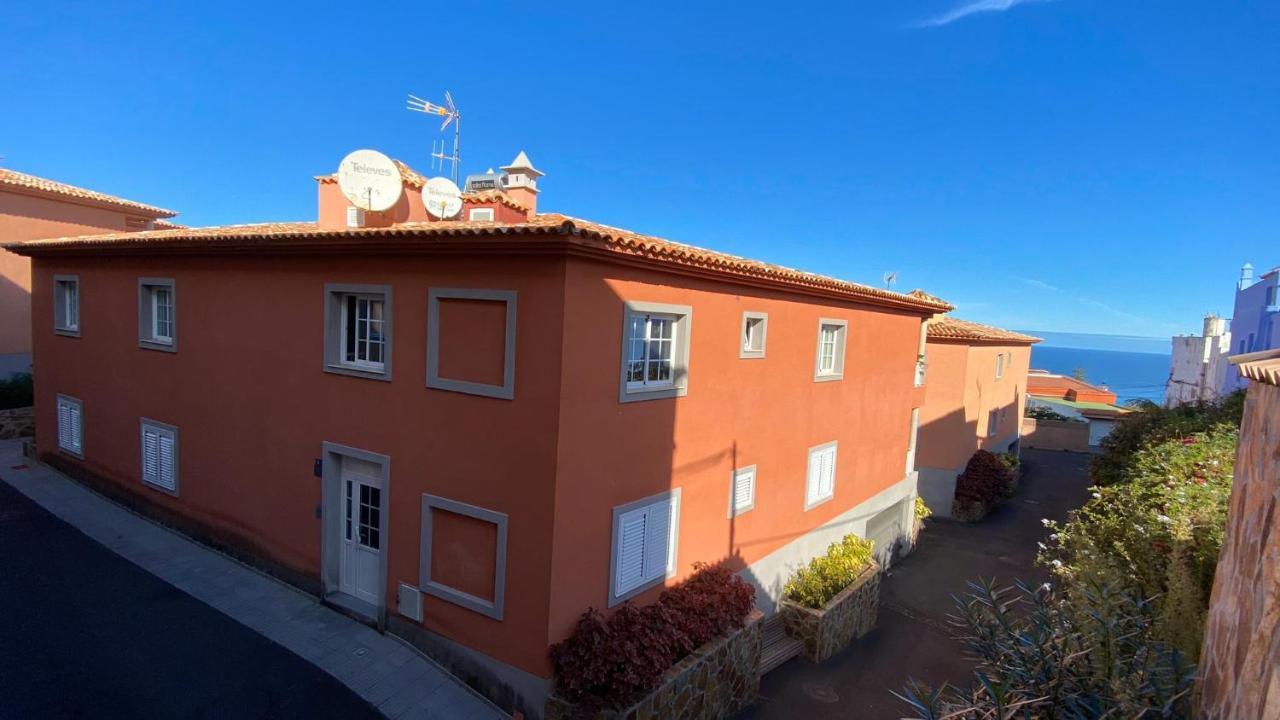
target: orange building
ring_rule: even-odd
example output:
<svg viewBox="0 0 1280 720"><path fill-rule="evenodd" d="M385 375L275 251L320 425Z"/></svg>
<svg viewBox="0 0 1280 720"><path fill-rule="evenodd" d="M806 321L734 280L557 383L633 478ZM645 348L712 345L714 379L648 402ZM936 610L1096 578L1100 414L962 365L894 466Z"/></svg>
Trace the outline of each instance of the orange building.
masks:
<svg viewBox="0 0 1280 720"><path fill-rule="evenodd" d="M46 238L100 232L134 231L173 226L161 219L173 217L178 213L6 169L0 169L0 244L39 238ZM31 366L32 337L31 308L31 264L30 259L9 253L0 253L0 380L9 377L12 373L29 371Z"/></svg>
<svg viewBox="0 0 1280 720"><path fill-rule="evenodd" d="M1129 410L1116 404L1118 395L1103 386L1097 386L1078 379L1040 370L1032 370L1028 376L1027 389L1030 404L1034 407L1042 407L1068 417L1088 423L1088 447L1094 449L1099 448L1102 440L1109 435L1117 423Z"/></svg>
<svg viewBox="0 0 1280 720"><path fill-rule="evenodd" d="M34 260L37 451L43 460L415 643L505 706L538 717L550 685L549 645L566 637L585 609L651 600L702 562L727 561L758 587L758 605L771 612L789 573L850 531L869 536L891 549L908 533L917 483L909 461L912 416L926 392L916 372L924 321L950 306L925 294L902 294L810 274L536 210L538 173L523 154L505 170L504 189L465 195L461 220L433 221L423 209L421 176L400 165L404 196L390 211L366 214L364 227L348 227L347 200L326 175L319 178L319 222L182 229L33 241L7 247ZM75 335L57 331L58 308L73 291L83 319Z"/></svg>
<svg viewBox="0 0 1280 720"><path fill-rule="evenodd" d="M948 316L942 316L928 323L926 356L929 393L919 416L918 442L914 466L919 474L919 494L935 514L950 516L957 478L976 450L985 449L993 452L1018 451L1022 418L1025 409L1031 345L1040 342L1038 338Z"/></svg>

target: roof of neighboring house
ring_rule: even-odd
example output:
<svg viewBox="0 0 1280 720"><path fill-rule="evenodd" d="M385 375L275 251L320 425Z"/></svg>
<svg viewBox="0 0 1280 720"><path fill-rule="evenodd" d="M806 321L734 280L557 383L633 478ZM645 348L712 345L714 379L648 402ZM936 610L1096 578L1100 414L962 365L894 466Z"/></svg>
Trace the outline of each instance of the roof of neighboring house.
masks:
<svg viewBox="0 0 1280 720"><path fill-rule="evenodd" d="M1051 398L1037 396L1037 400L1049 403L1073 408L1086 417L1114 417L1126 414L1131 410L1116 405L1105 403L1069 400L1055 397Z"/></svg>
<svg viewBox="0 0 1280 720"><path fill-rule="evenodd" d="M1066 376L1033 371L1027 375L1027 395L1047 397L1087 402L1101 402L1105 404L1114 404L1117 395L1107 389Z"/></svg>
<svg viewBox="0 0 1280 720"><path fill-rule="evenodd" d="M497 190L486 190L474 192L466 193L461 195L463 202L482 203L497 203L522 212L528 212L528 208L512 199L504 192Z"/></svg>
<svg viewBox="0 0 1280 720"><path fill-rule="evenodd" d="M174 229L186 229L188 226L161 219L158 219L153 222L153 229L157 230Z"/></svg>
<svg viewBox="0 0 1280 720"><path fill-rule="evenodd" d="M323 249L332 252L361 252L380 251L419 252L466 245L494 252L535 250L540 246L562 244L581 254L606 253L684 273L758 281L800 292L931 313L950 311L952 306L932 296L900 293L665 240L559 214L539 214L524 223L454 221L402 223L388 227L324 228L310 222L258 224L188 229L159 230L91 236L35 240L3 246L21 255L154 253L160 251L192 254L215 251L270 252Z"/></svg>
<svg viewBox="0 0 1280 720"><path fill-rule="evenodd" d="M1280 349L1274 349L1234 356L1227 359L1231 363L1237 365L1241 374L1249 379L1276 386L1280 386Z"/></svg>
<svg viewBox="0 0 1280 720"><path fill-rule="evenodd" d="M958 341L969 341L998 344L1022 344L1029 345L1041 342L1040 338L949 316L943 316L932 321L928 325L927 335L929 340Z"/></svg>
<svg viewBox="0 0 1280 720"><path fill-rule="evenodd" d="M0 168L0 189L11 188L36 192L41 194L54 195L130 211L158 218L177 216L177 212L125 199L99 192L7 169Z"/></svg>

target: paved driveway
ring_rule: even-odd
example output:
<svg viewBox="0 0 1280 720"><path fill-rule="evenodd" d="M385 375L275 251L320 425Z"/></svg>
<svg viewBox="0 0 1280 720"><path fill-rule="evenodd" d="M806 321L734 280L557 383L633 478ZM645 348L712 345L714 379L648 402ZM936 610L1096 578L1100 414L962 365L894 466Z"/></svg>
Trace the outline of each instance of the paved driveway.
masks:
<svg viewBox="0 0 1280 720"><path fill-rule="evenodd" d="M0 718L381 718L377 710L328 674L250 629L135 566L38 506L8 485L0 481Z"/></svg>
<svg viewBox="0 0 1280 720"><path fill-rule="evenodd" d="M909 707L890 694L912 677L936 685L942 682L969 684L973 666L963 658L964 648L950 637L944 624L953 607L951 596L965 592L966 582L979 577L1042 582L1047 574L1033 564L1038 544L1047 534L1041 518L1061 519L1088 499L1087 455L1030 450L1023 452L1025 468L1020 492L976 526L945 520L931 520L915 552L897 565L882 586L878 628L829 661L816 666L798 657L763 678L762 700L740 717L756 720L791 718L839 718L861 720L896 720L909 713Z"/></svg>

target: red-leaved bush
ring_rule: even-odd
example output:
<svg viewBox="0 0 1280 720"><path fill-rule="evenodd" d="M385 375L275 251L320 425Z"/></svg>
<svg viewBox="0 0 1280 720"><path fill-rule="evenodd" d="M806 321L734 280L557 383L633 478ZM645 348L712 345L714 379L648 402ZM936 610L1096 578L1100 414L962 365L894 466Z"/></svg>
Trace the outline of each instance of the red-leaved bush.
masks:
<svg viewBox="0 0 1280 720"><path fill-rule="evenodd" d="M608 618L593 608L584 613L572 634L564 641L552 646L550 653L555 671L557 693L564 699L589 708L604 707L623 708L635 702L655 687L665 672L695 649L720 635L741 628L754 606L755 589L722 565L699 565L693 575L678 585L663 592L656 603L641 608L627 602Z"/></svg>
<svg viewBox="0 0 1280 720"><path fill-rule="evenodd" d="M994 454L985 450L978 450L970 459L963 473L957 478L955 494L955 500L993 505L1002 498L1012 493L1012 476L1007 466Z"/></svg>

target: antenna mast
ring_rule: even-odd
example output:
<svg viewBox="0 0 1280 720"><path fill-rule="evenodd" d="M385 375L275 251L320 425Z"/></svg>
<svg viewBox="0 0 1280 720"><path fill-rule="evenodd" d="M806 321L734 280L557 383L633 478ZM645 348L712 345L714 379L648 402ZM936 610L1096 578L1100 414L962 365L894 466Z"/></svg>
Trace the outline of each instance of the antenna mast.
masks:
<svg viewBox="0 0 1280 720"><path fill-rule="evenodd" d="M886 289L892 290L893 286L898 281L898 273L895 271L888 271L883 274L883 279Z"/></svg>
<svg viewBox="0 0 1280 720"><path fill-rule="evenodd" d="M433 140L431 157L433 170L437 167L443 172L446 163L449 163L451 178L456 185L459 177L460 159L460 130L461 118L449 91L445 91L445 106L438 105L409 94L407 110L440 116L445 119L439 129L442 133L450 124L454 124L454 133L452 155L445 154L446 140L442 138L438 141Z"/></svg>

